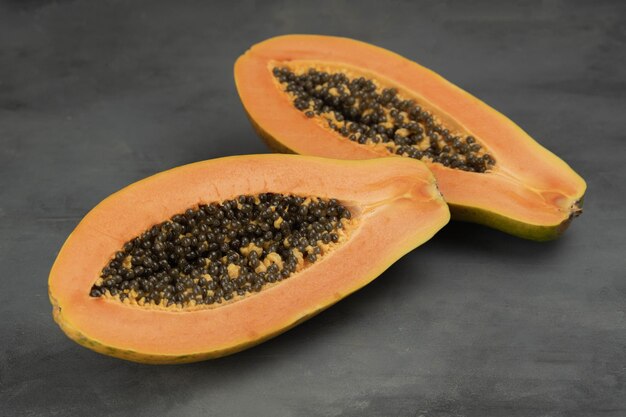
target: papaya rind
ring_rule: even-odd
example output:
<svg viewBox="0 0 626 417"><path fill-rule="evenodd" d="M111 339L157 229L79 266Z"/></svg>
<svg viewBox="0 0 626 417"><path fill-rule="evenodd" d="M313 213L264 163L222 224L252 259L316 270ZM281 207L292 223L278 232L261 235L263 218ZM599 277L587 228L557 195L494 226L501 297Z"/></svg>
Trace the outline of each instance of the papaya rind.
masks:
<svg viewBox="0 0 626 417"><path fill-rule="evenodd" d="M559 238L571 223L574 216L571 216L561 223L553 226L534 225L518 221L494 212L475 207L471 207L453 204L448 204L450 209L452 218L456 221L468 222L479 224L525 239L542 242L553 240ZM578 205L582 208L582 199Z"/></svg>

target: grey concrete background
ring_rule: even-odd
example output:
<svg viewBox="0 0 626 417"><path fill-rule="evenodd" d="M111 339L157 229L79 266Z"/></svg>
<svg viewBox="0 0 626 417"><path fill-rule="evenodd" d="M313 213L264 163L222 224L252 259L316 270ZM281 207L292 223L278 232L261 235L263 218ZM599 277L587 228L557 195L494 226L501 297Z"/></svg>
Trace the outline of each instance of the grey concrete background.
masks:
<svg viewBox="0 0 626 417"><path fill-rule="evenodd" d="M625 99L626 3L619 1L531 1L515 6L498 2L291 2L43 1L4 1L0 3L0 416L422 416L626 416L626 230ZM587 179L589 187L584 213L561 240L544 244L528 242L474 225L451 224L423 247L407 255L371 285L294 330L253 349L224 359L184 366L154 367L124 362L85 350L67 339L52 321L47 294L47 273L63 241L84 214L108 194L147 175L188 162L234 154L267 152L246 121L232 81L232 63L248 46L273 35L297 32L350 36L387 47L436 70L510 116L547 147L560 155Z"/></svg>

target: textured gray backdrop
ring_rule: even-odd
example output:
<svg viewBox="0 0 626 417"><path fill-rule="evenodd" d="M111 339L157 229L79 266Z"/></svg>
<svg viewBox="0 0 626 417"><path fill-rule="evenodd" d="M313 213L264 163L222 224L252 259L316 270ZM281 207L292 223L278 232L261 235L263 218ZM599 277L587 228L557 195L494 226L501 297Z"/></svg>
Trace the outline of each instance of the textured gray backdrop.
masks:
<svg viewBox="0 0 626 417"><path fill-rule="evenodd" d="M495 2L292 2L44 1L0 2L0 414L8 416L412 416L626 416L626 238L625 98L626 4L622 1L531 1L516 7ZM374 283L306 323L261 346L224 359L185 366L154 367L124 362L93 353L69 341L52 321L47 294L47 274L61 244L82 216L108 194L147 175L184 163L233 154L266 152L245 118L232 81L232 62L250 45L273 35L296 32L351 36L391 49L434 69L504 112L550 149L560 155L587 179L589 187L584 213L561 240L539 245L473 225L451 224L426 245L403 258Z"/></svg>

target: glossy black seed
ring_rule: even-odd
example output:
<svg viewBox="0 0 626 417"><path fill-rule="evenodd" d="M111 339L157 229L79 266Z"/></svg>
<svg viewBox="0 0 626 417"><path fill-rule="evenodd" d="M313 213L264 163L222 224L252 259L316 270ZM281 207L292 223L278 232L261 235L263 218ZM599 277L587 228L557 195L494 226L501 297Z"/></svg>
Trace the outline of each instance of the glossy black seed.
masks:
<svg viewBox="0 0 626 417"><path fill-rule="evenodd" d="M479 158L482 148L471 135L464 138L455 136L437 120L436 116L425 110L416 102L398 97L396 89L377 89L376 83L363 77L349 79L344 73L331 73L310 69L304 73L297 75L288 68L275 67L271 72L292 96L294 106L304 112L307 117L323 117L329 127L348 140L364 145L372 145L383 142L390 144L386 148L392 153L418 159L424 159L450 167L476 172L485 172L496 163L492 157L482 159L474 164L453 164L440 154L472 156ZM424 139L425 133L429 139L428 148L424 149L420 144Z"/></svg>
<svg viewBox="0 0 626 417"><path fill-rule="evenodd" d="M129 299L146 303L185 306L192 300L199 304L220 303L247 292L260 291L266 283L281 281L297 270L298 261L292 250L298 247L308 263L315 262L323 253L319 245L339 242L337 231L345 225L338 219L350 219L350 211L335 199L327 200L314 198L305 204L306 197L268 193L255 196L240 196L235 199L188 209L153 227L125 244L101 271L102 281L90 290L90 296L119 295L120 300ZM274 258L267 258L270 254L278 254L283 261L277 264ZM347 82L340 76L335 85ZM338 114L337 121L344 117Z"/></svg>

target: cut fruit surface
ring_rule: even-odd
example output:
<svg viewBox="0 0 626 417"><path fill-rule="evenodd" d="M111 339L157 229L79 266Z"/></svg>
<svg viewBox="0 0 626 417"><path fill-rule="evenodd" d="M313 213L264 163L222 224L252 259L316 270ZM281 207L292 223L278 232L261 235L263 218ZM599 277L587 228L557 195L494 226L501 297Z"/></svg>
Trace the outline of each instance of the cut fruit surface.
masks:
<svg viewBox="0 0 626 417"><path fill-rule="evenodd" d="M240 97L253 126L270 147L278 151L347 159L367 159L393 155L422 160L433 172L455 219L481 223L521 237L538 240L548 240L559 236L581 209L586 183L566 163L540 145L508 118L426 68L384 49L350 39L316 35L288 35L270 39L255 45L236 61L235 79Z"/></svg>
<svg viewBox="0 0 626 417"><path fill-rule="evenodd" d="M424 164L409 159L387 158L365 161L345 161L293 155L252 155L216 159L176 168L139 181L110 196L88 213L68 238L55 261L49 277L49 292L55 320L70 338L95 351L133 361L152 363L182 363L212 358L239 351L278 334L308 318L370 282L405 253L431 238L449 219L448 209L436 188L434 177Z"/></svg>

